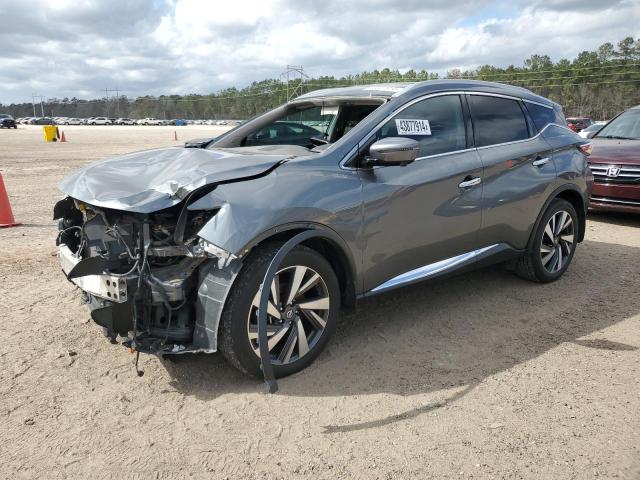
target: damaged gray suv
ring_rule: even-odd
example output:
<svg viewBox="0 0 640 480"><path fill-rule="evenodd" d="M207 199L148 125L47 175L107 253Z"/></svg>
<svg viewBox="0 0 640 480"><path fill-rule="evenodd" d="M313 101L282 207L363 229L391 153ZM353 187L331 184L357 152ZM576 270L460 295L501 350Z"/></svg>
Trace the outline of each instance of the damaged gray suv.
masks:
<svg viewBox="0 0 640 480"><path fill-rule="evenodd" d="M160 355L221 351L234 366L250 374L261 375L261 350L268 353L276 376L288 375L307 367L319 354L335 329L340 310L362 298L412 283L503 261L522 277L539 282L555 281L566 271L585 232L585 219L592 179L586 160L591 145L567 128L560 106L527 90L501 84L472 81L429 81L420 83L360 86L313 91L214 138L189 142L185 146L146 151L115 157L85 167L61 181L60 188L67 196L55 205L54 218L59 220L59 259L67 278L79 287L94 319L113 343L119 341L135 350ZM258 314L265 272L284 244L302 232L311 232L282 259L266 292L266 347L258 343Z"/></svg>

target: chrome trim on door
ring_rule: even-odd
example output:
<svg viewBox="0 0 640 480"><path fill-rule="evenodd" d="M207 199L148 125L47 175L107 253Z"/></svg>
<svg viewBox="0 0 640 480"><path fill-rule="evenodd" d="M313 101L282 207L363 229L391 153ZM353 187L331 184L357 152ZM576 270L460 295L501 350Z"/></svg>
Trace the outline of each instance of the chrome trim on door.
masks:
<svg viewBox="0 0 640 480"><path fill-rule="evenodd" d="M420 280L422 280L453 269L465 263L469 263L477 257L493 249L500 250L509 247L505 244L495 244L489 246L426 265L399 275L385 282L369 291L369 294L377 293Z"/></svg>
<svg viewBox="0 0 640 480"><path fill-rule="evenodd" d="M538 166L542 166L546 164L550 161L550 157L547 157L543 158L537 159L532 162L532 165L538 167Z"/></svg>
<svg viewBox="0 0 640 480"><path fill-rule="evenodd" d="M480 177L476 177L471 179L470 180L461 182L459 185L460 188L469 188L479 184L483 181Z"/></svg>

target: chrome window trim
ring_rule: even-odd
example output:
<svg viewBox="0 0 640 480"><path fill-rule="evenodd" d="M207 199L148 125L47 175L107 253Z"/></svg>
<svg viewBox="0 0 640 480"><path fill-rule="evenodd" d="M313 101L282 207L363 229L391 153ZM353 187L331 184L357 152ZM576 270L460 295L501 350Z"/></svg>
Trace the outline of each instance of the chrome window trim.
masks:
<svg viewBox="0 0 640 480"><path fill-rule="evenodd" d="M386 123L405 109L421 101L440 96L453 95L472 95L498 97L518 101L526 102L542 106L553 110L552 106L547 105L530 100L503 94L459 90L451 91L430 93L416 98L399 107L389 114L374 127L363 139L359 141L339 163L340 168L346 170L359 170L361 167L349 167L345 166L346 162L351 158L353 149L358 149L361 144L365 143ZM568 130L575 133L567 127L553 123L548 123L544 128L535 135L526 139L479 147L471 147L466 149L416 158L420 160L452 154L467 152L473 150L478 150L519 143L535 139L543 133L549 126L554 125Z"/></svg>
<svg viewBox="0 0 640 480"><path fill-rule="evenodd" d="M452 269L493 249L501 250L505 248L506 244L502 243L488 246L468 252L423 266L398 275L368 291L369 294L377 293L406 284L421 280Z"/></svg>
<svg viewBox="0 0 640 480"><path fill-rule="evenodd" d="M563 128L575 134L572 130L565 126L559 125L555 123L549 123L535 135L526 139L512 141L510 142L506 142L498 144L494 144L480 147L474 147L478 150L482 150L496 147L509 145L527 142L536 139L541 136L546 129L551 126L555 126L558 127Z"/></svg>
<svg viewBox="0 0 640 480"><path fill-rule="evenodd" d="M469 91L464 93L468 95L487 96L503 98L512 100L525 102L545 107L549 109L553 110L553 107L542 103L510 95L493 93Z"/></svg>
<svg viewBox="0 0 640 480"><path fill-rule="evenodd" d="M421 161L427 159L457 154L474 151L476 147L471 147L465 149L457 150L449 152L445 152L437 154L420 157L418 157L413 161Z"/></svg>

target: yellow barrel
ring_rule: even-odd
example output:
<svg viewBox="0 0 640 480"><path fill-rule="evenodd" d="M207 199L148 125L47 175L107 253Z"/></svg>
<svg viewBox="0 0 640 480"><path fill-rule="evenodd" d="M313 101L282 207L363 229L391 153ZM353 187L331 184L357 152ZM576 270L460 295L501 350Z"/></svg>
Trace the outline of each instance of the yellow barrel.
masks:
<svg viewBox="0 0 640 480"><path fill-rule="evenodd" d="M57 141L59 135L58 134L58 130L57 126L51 125L45 125L44 127L43 125L43 130L44 140L47 142L53 142Z"/></svg>

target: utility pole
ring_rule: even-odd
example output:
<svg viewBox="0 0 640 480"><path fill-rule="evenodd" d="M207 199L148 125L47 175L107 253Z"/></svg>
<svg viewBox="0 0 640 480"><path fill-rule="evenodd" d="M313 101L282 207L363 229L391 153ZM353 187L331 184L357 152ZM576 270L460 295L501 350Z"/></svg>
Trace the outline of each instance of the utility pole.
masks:
<svg viewBox="0 0 640 480"><path fill-rule="evenodd" d="M38 98L40 99L41 112L41 116L44 117L44 115L43 96L39 95L32 94L32 99L33 113L35 118L36 116L35 99Z"/></svg>
<svg viewBox="0 0 640 480"><path fill-rule="evenodd" d="M305 80L309 78L304 72L303 66L287 65L286 70L280 74L280 78L281 82L286 81L286 94L287 102L293 98L302 94L303 92L303 87ZM292 80L299 80L299 81L290 86Z"/></svg>
<svg viewBox="0 0 640 480"><path fill-rule="evenodd" d="M119 107L119 90L116 86L115 90L116 94L116 116L118 117L120 116Z"/></svg>
<svg viewBox="0 0 640 480"><path fill-rule="evenodd" d="M105 88L105 95L107 100L105 101L107 102L106 107L106 112L105 116L108 117L108 104L110 100L109 97L109 92L115 92L116 108L116 115L118 118L120 114L119 109L119 91L120 91L118 87L111 89Z"/></svg>

